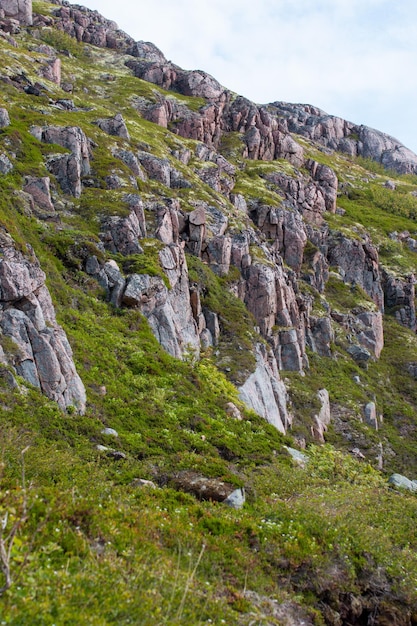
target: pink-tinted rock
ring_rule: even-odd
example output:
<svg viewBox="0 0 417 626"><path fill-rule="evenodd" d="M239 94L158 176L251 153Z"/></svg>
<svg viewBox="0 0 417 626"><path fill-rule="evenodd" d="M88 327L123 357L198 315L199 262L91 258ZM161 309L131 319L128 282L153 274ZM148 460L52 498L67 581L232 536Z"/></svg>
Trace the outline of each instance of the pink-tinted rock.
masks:
<svg viewBox="0 0 417 626"><path fill-rule="evenodd" d="M259 344L256 350L256 358L257 366L255 372L251 374L244 384L239 389L239 397L245 404L259 415L275 426L279 431L285 433L291 422L291 417L287 408L287 395L284 384L280 378L276 362L272 353L266 349L263 345Z"/></svg>
<svg viewBox="0 0 417 626"><path fill-rule="evenodd" d="M35 178L37 177L26 176L26 183L23 190L31 195L36 205L45 210L46 211L54 211L54 207L50 195L50 181L49 177Z"/></svg>
<svg viewBox="0 0 417 626"><path fill-rule="evenodd" d="M100 119L96 122L100 129L110 135L121 137L125 139L129 140L130 138L127 128L122 115L119 113L111 118L106 118Z"/></svg>
<svg viewBox="0 0 417 626"><path fill-rule="evenodd" d="M44 284L45 276L32 250L26 255L16 249L11 238L3 233L0 243L2 257L0 261L0 307L3 311L0 316L0 325L2 332L16 344L16 350L6 355L10 364L14 366L18 374L37 387L51 399L57 402L61 408L65 409L71 406L81 414L85 411L86 396L84 387L78 375L73 361L71 349L63 329L57 324L54 309L49 292Z"/></svg>
<svg viewBox="0 0 417 626"><path fill-rule="evenodd" d="M40 75L44 78L51 81L60 86L61 80L61 62L59 58L58 58L47 61L45 66L40 70Z"/></svg>
<svg viewBox="0 0 417 626"><path fill-rule="evenodd" d="M0 8L3 12L5 17L17 20L21 25L28 26L32 25L32 0L0 0Z"/></svg>

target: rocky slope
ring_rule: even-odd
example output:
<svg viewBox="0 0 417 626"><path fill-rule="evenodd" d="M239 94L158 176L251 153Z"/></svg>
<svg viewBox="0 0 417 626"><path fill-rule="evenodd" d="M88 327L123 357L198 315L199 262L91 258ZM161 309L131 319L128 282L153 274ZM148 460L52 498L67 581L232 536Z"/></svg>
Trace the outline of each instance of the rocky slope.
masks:
<svg viewBox="0 0 417 626"><path fill-rule="evenodd" d="M327 115L315 107L278 102L260 106L232 93L203 71L185 71L171 62L150 42L136 42L97 12L65 2L0 1L1 68L0 133L1 232L0 237L0 358L5 385L15 399L33 386L68 414L93 416L111 428L118 419L127 432L140 411L132 409L124 422L116 388L111 394L101 380L107 370L99 355L110 347L97 338L97 363L81 346L102 333L109 318L116 329L121 319L131 320L124 333L145 322L164 351L178 361L178 367L198 367L225 393L220 413L227 422L257 415L281 433L294 435L293 445L331 442L382 470L412 472L417 464L408 436L414 432L414 383L417 359L414 267L417 244L414 236L417 206L417 156L388 135ZM325 607L322 619L329 624L364 623L376 608L370 599L361 598L361 609L345 598L332 601L315 589ZM201 497L204 490L229 496L234 489L182 471L193 469L180 464L174 473L156 472L159 482ZM156 356L147 338L143 347L123 358L135 376L158 373L166 357ZM235 456L224 443L216 446L221 459L234 464ZM413 624L408 610L395 623ZM70 343L74 339L80 358L74 359ZM162 408L167 424L175 412ZM151 454L140 443L139 459ZM126 452L104 449L124 460ZM272 604L267 611L285 619ZM157 426L161 432L170 431L163 421ZM193 431L201 417L192 416ZM164 406L154 395L155 408ZM172 388L164 398L176 396Z"/></svg>

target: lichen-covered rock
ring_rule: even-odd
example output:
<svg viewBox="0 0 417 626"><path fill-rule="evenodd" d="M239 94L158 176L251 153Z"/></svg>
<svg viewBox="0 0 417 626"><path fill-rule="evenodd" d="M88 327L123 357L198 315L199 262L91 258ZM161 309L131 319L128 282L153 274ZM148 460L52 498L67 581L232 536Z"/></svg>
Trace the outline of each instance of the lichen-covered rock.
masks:
<svg viewBox="0 0 417 626"><path fill-rule="evenodd" d="M13 169L13 164L10 160L6 154L0 154L0 174L5 175L9 174Z"/></svg>
<svg viewBox="0 0 417 626"><path fill-rule="evenodd" d="M2 234L0 244L0 327L4 335L10 338L16 345L16 349L6 355L10 364L14 366L18 374L37 387L51 399L56 401L61 408L66 409L72 407L81 414L85 411L86 396L83 384L76 370L71 349L64 331L57 323L54 309L49 292L45 285L45 276L32 250L27 257L15 247L12 240L8 235Z"/></svg>

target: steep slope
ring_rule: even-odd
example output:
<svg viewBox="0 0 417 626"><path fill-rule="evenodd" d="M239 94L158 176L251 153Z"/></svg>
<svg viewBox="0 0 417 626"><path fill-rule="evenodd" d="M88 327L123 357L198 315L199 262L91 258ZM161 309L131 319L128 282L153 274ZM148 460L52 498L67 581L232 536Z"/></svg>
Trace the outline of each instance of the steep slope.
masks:
<svg viewBox="0 0 417 626"><path fill-rule="evenodd" d="M279 103L260 106L228 91L204 71L182 71L149 42L136 42L96 12L64 2L0 2L0 222L0 332L2 446L4 462L0 504L3 523L0 539L5 624L197 623L414 624L416 620L415 495L393 491L386 481L393 472L413 477L417 467L415 432L417 345L414 283L417 201L416 155L382 133L333 118L312 107ZM412 492L416 484L397 477Z"/></svg>

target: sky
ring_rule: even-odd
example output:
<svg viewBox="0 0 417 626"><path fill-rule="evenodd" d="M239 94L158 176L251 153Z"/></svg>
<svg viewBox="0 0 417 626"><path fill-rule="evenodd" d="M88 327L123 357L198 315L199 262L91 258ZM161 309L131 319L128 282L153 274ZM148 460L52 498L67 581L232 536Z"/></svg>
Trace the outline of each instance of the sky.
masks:
<svg viewBox="0 0 417 626"><path fill-rule="evenodd" d="M364 124L393 136L417 153L417 0L143 0L84 0L84 5L113 20L135 40L149 41L158 46L167 58L184 69L199 69L208 72L227 88L260 104L277 101L312 104L331 114L358 124Z"/></svg>

